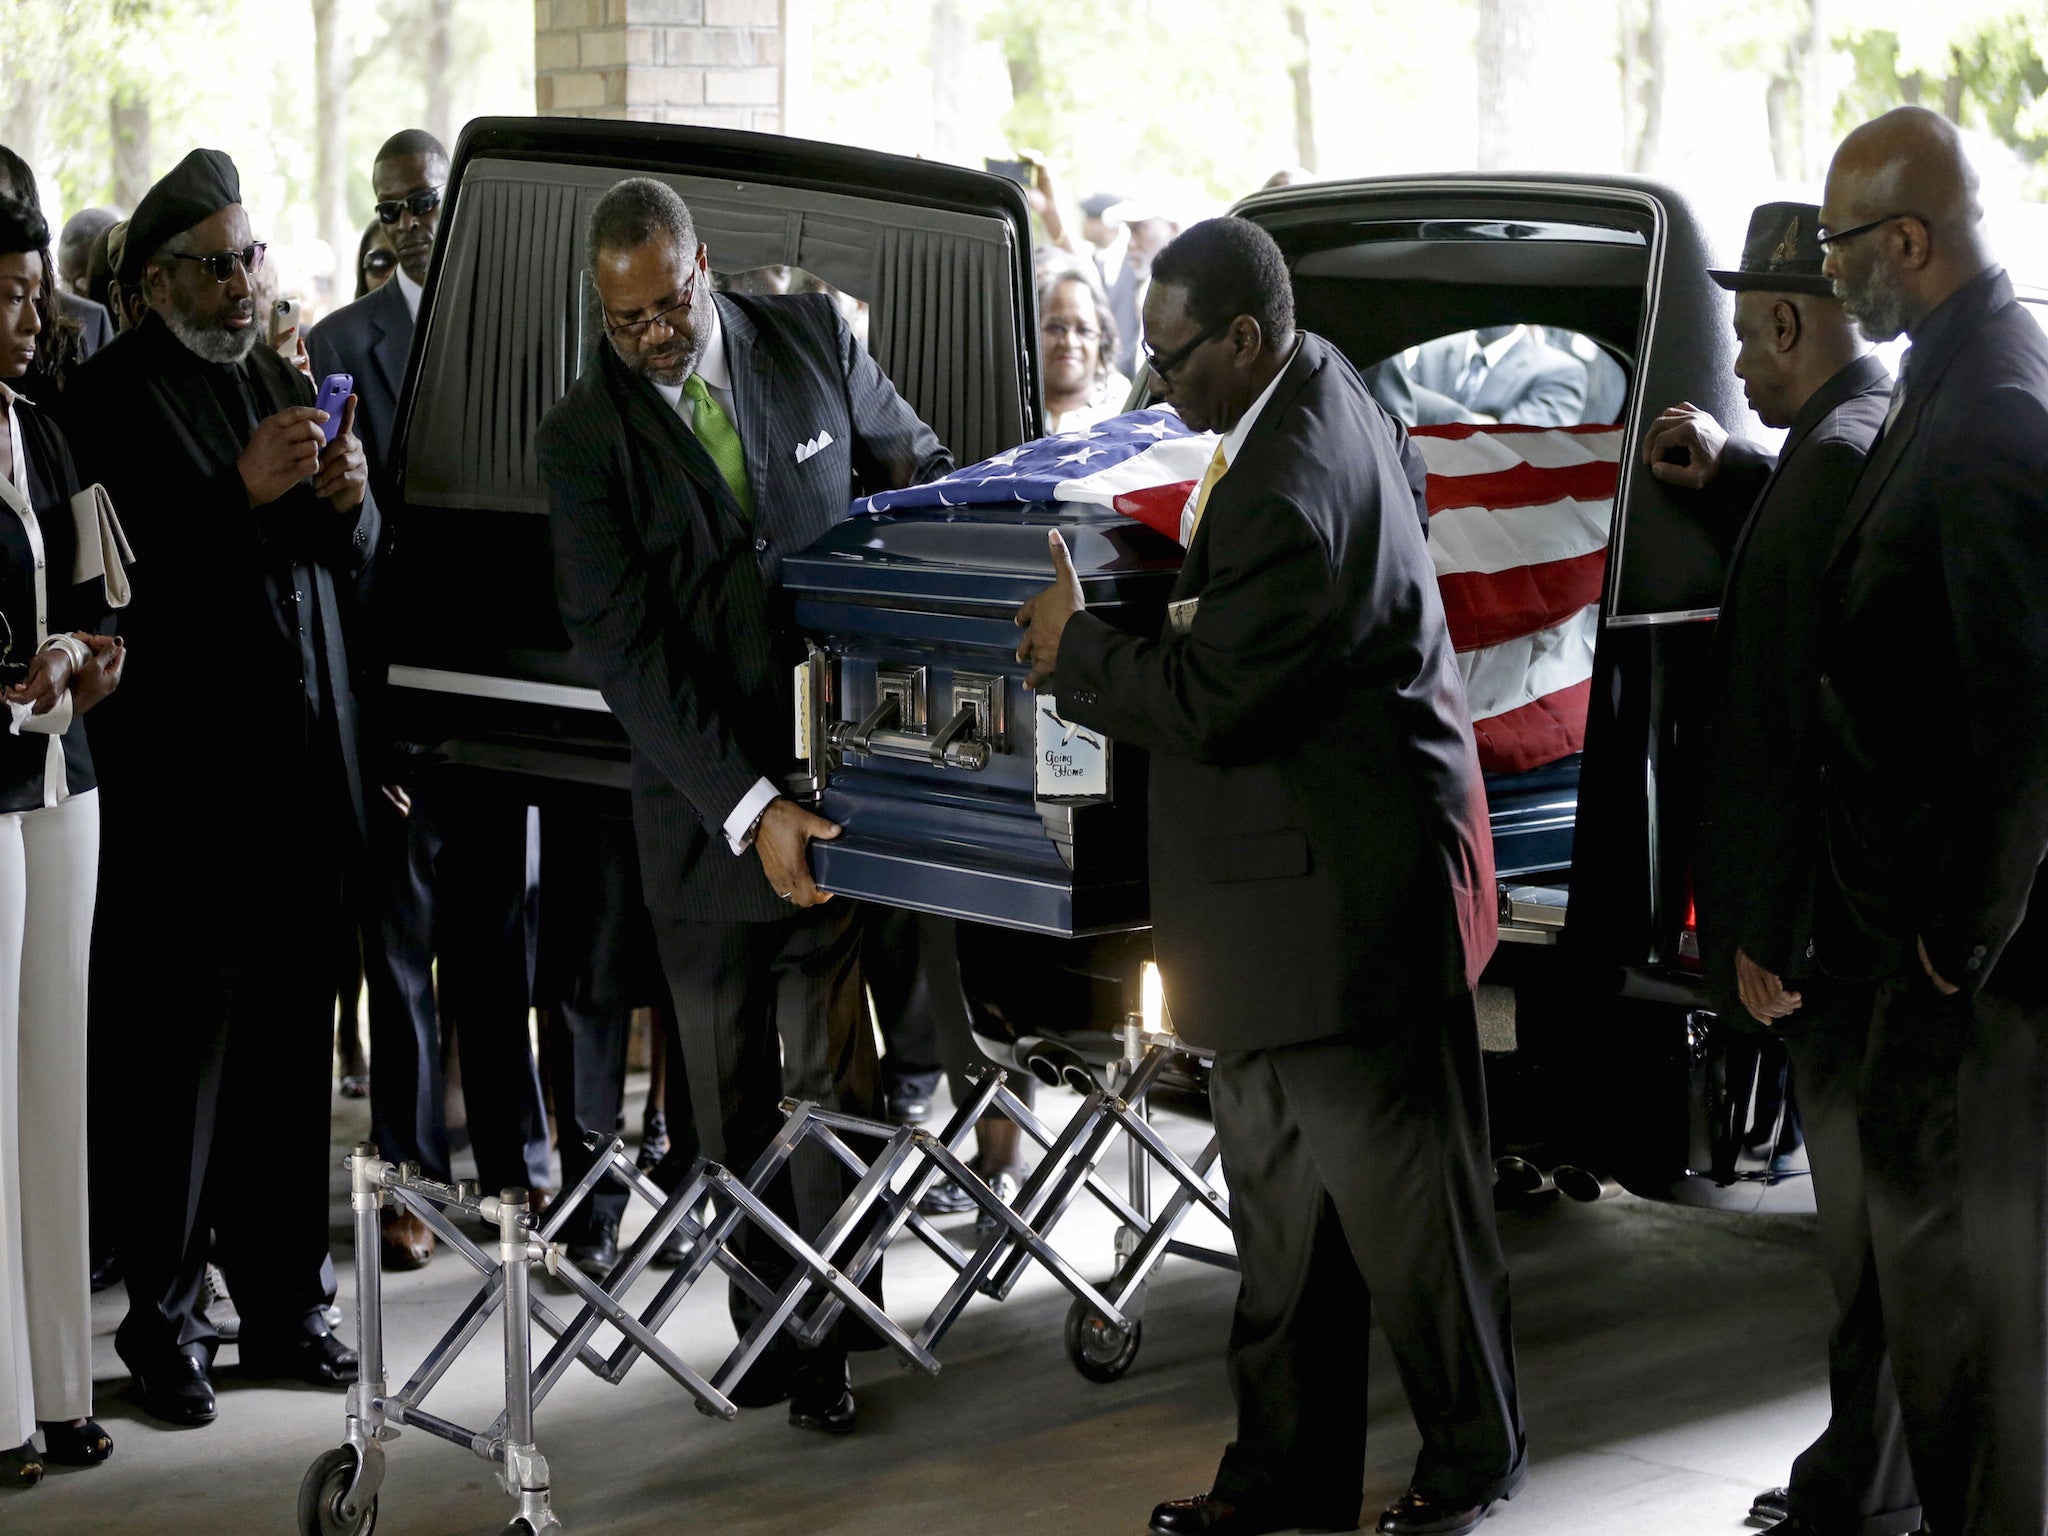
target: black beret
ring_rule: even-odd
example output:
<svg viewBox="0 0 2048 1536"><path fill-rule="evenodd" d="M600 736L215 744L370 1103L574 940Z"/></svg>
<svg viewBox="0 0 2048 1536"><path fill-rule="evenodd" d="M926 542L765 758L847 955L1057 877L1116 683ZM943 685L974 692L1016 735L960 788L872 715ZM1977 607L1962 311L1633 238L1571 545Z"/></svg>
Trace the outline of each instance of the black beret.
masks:
<svg viewBox="0 0 2048 1536"><path fill-rule="evenodd" d="M223 208L241 201L239 175L228 154L213 149L195 149L147 191L128 222L127 235L117 275L124 286L140 283L145 265L165 243L211 217Z"/></svg>

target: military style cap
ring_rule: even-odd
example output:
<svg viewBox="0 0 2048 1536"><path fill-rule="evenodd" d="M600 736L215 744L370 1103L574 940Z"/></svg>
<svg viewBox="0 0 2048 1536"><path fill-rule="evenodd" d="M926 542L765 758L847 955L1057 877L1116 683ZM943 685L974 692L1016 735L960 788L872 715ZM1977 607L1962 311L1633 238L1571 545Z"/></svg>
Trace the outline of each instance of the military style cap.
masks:
<svg viewBox="0 0 2048 1536"><path fill-rule="evenodd" d="M226 152L197 148L147 191L131 216L117 274L124 286L139 283L148 260L168 241L241 200L238 171Z"/></svg>
<svg viewBox="0 0 2048 1536"><path fill-rule="evenodd" d="M1833 296L1832 284L1821 273L1824 252L1817 238L1821 213L1817 206L1788 201L1762 204L1753 211L1738 270L1710 270L1709 275L1723 288L1736 291L1760 290Z"/></svg>

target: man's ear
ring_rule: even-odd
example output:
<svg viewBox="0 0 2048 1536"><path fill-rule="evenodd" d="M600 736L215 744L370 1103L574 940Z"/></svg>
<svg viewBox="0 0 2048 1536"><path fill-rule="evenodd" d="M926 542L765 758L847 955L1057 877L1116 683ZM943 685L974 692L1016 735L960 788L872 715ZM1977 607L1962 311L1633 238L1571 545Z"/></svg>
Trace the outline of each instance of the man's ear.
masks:
<svg viewBox="0 0 2048 1536"><path fill-rule="evenodd" d="M1241 315L1232 322L1230 336L1234 362L1242 366L1249 366L1263 351L1264 337L1259 323L1251 316Z"/></svg>
<svg viewBox="0 0 2048 1536"><path fill-rule="evenodd" d="M1893 226L1901 265L1907 270L1918 270L1925 267L1932 258L1931 234L1927 225L1915 215L1905 215L1896 220Z"/></svg>
<svg viewBox="0 0 2048 1536"><path fill-rule="evenodd" d="M1791 301L1781 298L1773 302L1772 313L1774 348L1779 353L1789 352L1797 346L1802 333L1802 317L1796 306Z"/></svg>

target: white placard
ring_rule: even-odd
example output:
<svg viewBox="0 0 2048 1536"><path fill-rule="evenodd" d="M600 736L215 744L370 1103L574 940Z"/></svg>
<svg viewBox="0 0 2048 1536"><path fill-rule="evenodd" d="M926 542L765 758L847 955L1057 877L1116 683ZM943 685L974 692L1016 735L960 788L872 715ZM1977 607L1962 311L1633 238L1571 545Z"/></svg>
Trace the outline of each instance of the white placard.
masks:
<svg viewBox="0 0 2048 1536"><path fill-rule="evenodd" d="M1036 701L1035 740L1035 793L1040 798L1104 797L1109 794L1109 744L1102 734L1059 716L1056 697L1039 695Z"/></svg>

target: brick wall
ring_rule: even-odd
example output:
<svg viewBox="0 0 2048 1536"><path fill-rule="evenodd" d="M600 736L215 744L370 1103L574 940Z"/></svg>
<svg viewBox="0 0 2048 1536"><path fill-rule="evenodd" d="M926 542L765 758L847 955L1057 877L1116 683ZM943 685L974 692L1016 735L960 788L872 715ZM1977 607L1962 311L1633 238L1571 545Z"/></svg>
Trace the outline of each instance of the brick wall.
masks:
<svg viewBox="0 0 2048 1536"><path fill-rule="evenodd" d="M697 124L769 132L786 132L791 83L789 35L809 24L804 0L535 0L536 107L541 114Z"/></svg>

